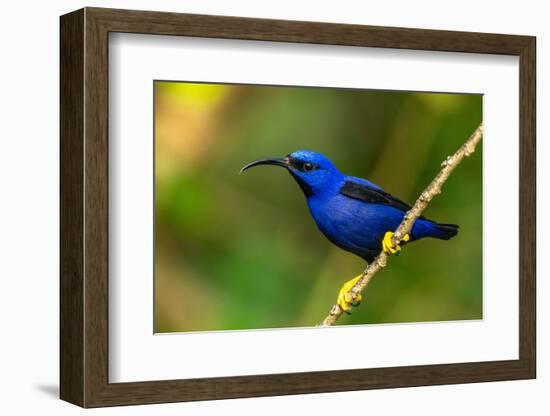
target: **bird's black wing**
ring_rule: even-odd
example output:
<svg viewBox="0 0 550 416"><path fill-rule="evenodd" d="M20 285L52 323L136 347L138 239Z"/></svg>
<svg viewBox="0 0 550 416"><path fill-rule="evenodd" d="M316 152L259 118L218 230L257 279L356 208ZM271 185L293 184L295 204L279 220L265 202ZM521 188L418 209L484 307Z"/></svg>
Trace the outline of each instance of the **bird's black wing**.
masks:
<svg viewBox="0 0 550 416"><path fill-rule="evenodd" d="M411 206L381 189L374 188L367 185L348 180L344 184L339 191L341 194L354 199L369 203L387 205L403 211L408 211L411 207Z"/></svg>

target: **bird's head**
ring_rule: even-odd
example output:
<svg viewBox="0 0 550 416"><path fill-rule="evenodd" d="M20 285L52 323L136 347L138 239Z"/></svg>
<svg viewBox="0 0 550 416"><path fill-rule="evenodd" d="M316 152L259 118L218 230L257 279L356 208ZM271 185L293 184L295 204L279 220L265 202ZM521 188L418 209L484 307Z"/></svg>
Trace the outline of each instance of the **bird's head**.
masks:
<svg viewBox="0 0 550 416"><path fill-rule="evenodd" d="M306 196L307 197L327 191L339 184L343 176L332 163L329 159L322 154L307 150L299 150L280 158L273 158L257 160L246 165L241 169L241 172L258 165L273 165L286 168L296 181Z"/></svg>

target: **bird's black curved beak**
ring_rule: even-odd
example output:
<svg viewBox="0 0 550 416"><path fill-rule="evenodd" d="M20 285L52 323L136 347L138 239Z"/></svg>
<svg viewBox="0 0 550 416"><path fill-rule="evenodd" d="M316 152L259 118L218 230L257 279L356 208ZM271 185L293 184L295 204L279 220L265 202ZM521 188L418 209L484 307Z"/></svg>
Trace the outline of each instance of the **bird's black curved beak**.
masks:
<svg viewBox="0 0 550 416"><path fill-rule="evenodd" d="M286 157L282 158L271 158L254 161L245 165L240 171L240 173L241 173L250 168L260 165L274 165L283 167L288 168L288 159L289 158Z"/></svg>

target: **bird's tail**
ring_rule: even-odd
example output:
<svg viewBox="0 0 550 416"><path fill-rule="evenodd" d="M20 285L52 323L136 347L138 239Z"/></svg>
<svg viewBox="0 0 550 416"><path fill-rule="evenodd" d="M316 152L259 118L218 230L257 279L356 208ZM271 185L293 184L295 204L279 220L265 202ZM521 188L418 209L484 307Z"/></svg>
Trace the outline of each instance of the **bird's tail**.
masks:
<svg viewBox="0 0 550 416"><path fill-rule="evenodd" d="M445 224L437 223L436 226L436 233L434 237L439 239L448 240L452 238L457 235L459 227L458 225L454 224Z"/></svg>

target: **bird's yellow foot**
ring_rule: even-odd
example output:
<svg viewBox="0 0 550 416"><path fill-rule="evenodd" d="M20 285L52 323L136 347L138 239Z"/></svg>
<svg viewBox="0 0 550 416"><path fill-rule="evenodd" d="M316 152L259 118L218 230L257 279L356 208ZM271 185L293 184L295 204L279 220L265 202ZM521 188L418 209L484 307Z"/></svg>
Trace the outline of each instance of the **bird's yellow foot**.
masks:
<svg viewBox="0 0 550 416"><path fill-rule="evenodd" d="M358 295L354 302L349 292L356 282L361 278L362 274L360 275L346 282L342 287L339 292L337 302L338 306L345 312L349 315L353 306L357 306L361 303L362 297L361 295Z"/></svg>
<svg viewBox="0 0 550 416"><path fill-rule="evenodd" d="M393 232L389 231L387 232L386 232L382 241L382 247L384 252L388 254L395 254L400 252L401 248L398 243L395 247L392 243L392 238L394 234ZM406 234L402 239L401 241L407 242L410 238L409 234Z"/></svg>

